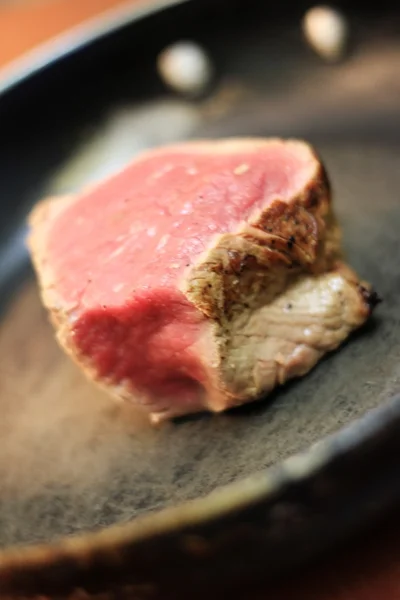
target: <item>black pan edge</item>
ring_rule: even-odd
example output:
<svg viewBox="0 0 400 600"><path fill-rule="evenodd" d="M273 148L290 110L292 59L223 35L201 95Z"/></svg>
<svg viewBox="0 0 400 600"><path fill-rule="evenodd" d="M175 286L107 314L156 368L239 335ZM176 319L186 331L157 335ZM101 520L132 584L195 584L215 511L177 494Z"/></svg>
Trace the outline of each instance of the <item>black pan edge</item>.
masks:
<svg viewBox="0 0 400 600"><path fill-rule="evenodd" d="M190 1L188 0L149 0L132 2L128 0L124 5L110 10L79 25L47 42L42 44L0 70L0 96L31 77L65 57L98 40L135 21L164 9Z"/></svg>

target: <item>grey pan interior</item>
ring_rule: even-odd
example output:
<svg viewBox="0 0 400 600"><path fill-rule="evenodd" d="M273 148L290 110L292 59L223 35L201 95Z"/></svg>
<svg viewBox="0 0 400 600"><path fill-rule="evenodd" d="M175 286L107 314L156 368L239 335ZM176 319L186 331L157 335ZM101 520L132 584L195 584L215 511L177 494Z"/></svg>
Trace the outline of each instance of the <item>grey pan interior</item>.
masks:
<svg viewBox="0 0 400 600"><path fill-rule="evenodd" d="M203 415L179 420L154 433L124 423L126 416L100 402L89 433L71 438L83 419L90 422L90 413L68 407L68 394L57 385L58 367L47 372L54 381L54 399L64 407L40 433L47 443L38 443L38 433L27 433L27 453L19 453L20 473L49 470L41 485L17 485L2 461L0 467L4 483L0 495L0 543L7 553L8 546L53 541L67 534L86 534L194 498L200 498L226 484L237 482L232 498L240 493L240 480L271 466L279 471L279 462L352 424L340 443L331 438L317 462L323 473L339 448L356 447L360 454L353 467L360 473L364 443L369 460L361 495L348 485L350 465L335 470L338 488L326 502L331 512L336 492L345 504L347 490L350 514L336 515L337 532L348 533L368 515L372 506L362 500L377 492L374 511L396 500L398 489L389 482L396 474L396 465L387 460L395 442L385 431L397 426L397 403L392 399L400 390L400 273L398 268L400 215L400 108L400 41L397 35L400 13L384 3L368 14L360 3L342 3L351 25L352 41L348 57L338 65L327 65L312 53L303 41L298 21L308 3L271 5L253 0L233 3L213 2L185 2L136 20L134 10L127 23L3 91L0 100L1 161L0 292L6 321L32 278L22 240L26 210L42 195L70 191L118 167L142 148L176 139L246 135L304 137L316 146L325 161L332 182L338 214L343 226L348 259L361 275L372 282L384 300L371 323L310 374L259 403L218 416ZM190 37L203 43L216 65L216 79L209 95L196 100L178 97L162 86L155 69L155 57L168 41ZM36 316L44 343L62 361L34 289L24 302ZM261 497L254 495L265 509L249 510L254 503L248 496L245 505L250 523L261 528L271 495L264 487ZM65 448L71 449L72 439L79 452L73 453L76 469L52 467L65 463ZM39 415L43 400L35 391L35 410L25 398L20 408ZM333 531L310 546L310 554L334 541ZM289 554L282 551L280 560L270 561L271 569L290 566ZM383 415L370 418L366 427L355 421L379 406ZM380 481L383 460L391 469L383 493ZM33 347L24 357L31 370L39 359ZM283 482L274 488L274 499L287 492ZM310 518L306 525L313 531L322 525ZM3 365L8 350L0 338ZM87 538L89 545L95 553L96 539ZM284 538L290 547L290 522ZM363 436L372 436L372 450ZM1 386L10 384L5 373ZM224 514L216 519L223 528ZM204 509L204 529L209 514ZM14 376L11 389L18 391ZM273 540L267 550L274 553Z"/></svg>

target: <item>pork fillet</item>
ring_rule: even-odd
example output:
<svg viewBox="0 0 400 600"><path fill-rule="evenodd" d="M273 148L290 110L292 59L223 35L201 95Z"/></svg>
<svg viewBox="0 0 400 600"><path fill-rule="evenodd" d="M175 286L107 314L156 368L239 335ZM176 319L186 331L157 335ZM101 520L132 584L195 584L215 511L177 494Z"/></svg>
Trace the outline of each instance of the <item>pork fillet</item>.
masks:
<svg viewBox="0 0 400 600"><path fill-rule="evenodd" d="M335 349L370 316L377 297L342 260L339 230L332 208L326 171L311 147L302 141L273 139L232 139L219 141L185 143L144 153L118 174L74 197L46 200L32 211L29 245L44 301L56 329L59 342L91 378L109 390L114 396L140 404L155 422L204 409L216 412L256 399L292 378L306 374L324 354Z"/></svg>

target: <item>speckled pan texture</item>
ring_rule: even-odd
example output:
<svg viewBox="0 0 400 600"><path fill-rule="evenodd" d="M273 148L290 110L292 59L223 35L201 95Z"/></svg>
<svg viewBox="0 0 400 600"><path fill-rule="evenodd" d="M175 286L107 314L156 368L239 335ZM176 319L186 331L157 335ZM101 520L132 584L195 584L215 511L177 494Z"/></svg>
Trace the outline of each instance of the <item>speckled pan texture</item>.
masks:
<svg viewBox="0 0 400 600"><path fill-rule="evenodd" d="M263 2L235 0L236 11L227 13L222 2L184 2L137 21L133 10L130 23L5 91L0 98L2 213L0 227L0 293L3 311L0 326L0 598L10 594L46 593L78 599L104 592L104 598L174 599L221 597L237 585L275 575L303 563L375 519L399 498L400 358L400 140L398 15L381 5L371 13L359 12L357 3L346 4L352 35L349 53L340 63L327 65L304 44L299 22L305 4L292 13L285 4L267 8ZM179 139L242 136L302 137L316 146L329 172L348 259L359 274L372 283L383 299L371 322L306 376L260 402L216 416L202 415L181 419L154 430L128 408L115 406L89 385L56 344L23 248L24 216L35 201L46 195L70 192L122 165L140 149ZM196 99L175 95L158 80L154 59L165 44L185 36L202 42L214 61L216 77L210 92Z"/></svg>

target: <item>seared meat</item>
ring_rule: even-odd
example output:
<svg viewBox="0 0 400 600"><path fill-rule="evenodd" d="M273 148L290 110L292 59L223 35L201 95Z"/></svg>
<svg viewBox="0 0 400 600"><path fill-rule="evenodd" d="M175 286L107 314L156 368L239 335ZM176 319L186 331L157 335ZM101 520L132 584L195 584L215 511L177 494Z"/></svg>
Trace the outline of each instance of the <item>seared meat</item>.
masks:
<svg viewBox="0 0 400 600"><path fill-rule="evenodd" d="M333 213L326 171L311 147L302 141L271 139L231 140L187 143L146 152L113 177L75 197L44 201L35 208L30 219L32 230L29 242L44 301L50 312L60 343L91 378L107 388L113 395L142 405L155 421L202 410L220 411L257 398L289 379L306 374L325 353L336 348L369 317L375 301L369 286L344 264L340 246L340 232Z"/></svg>

